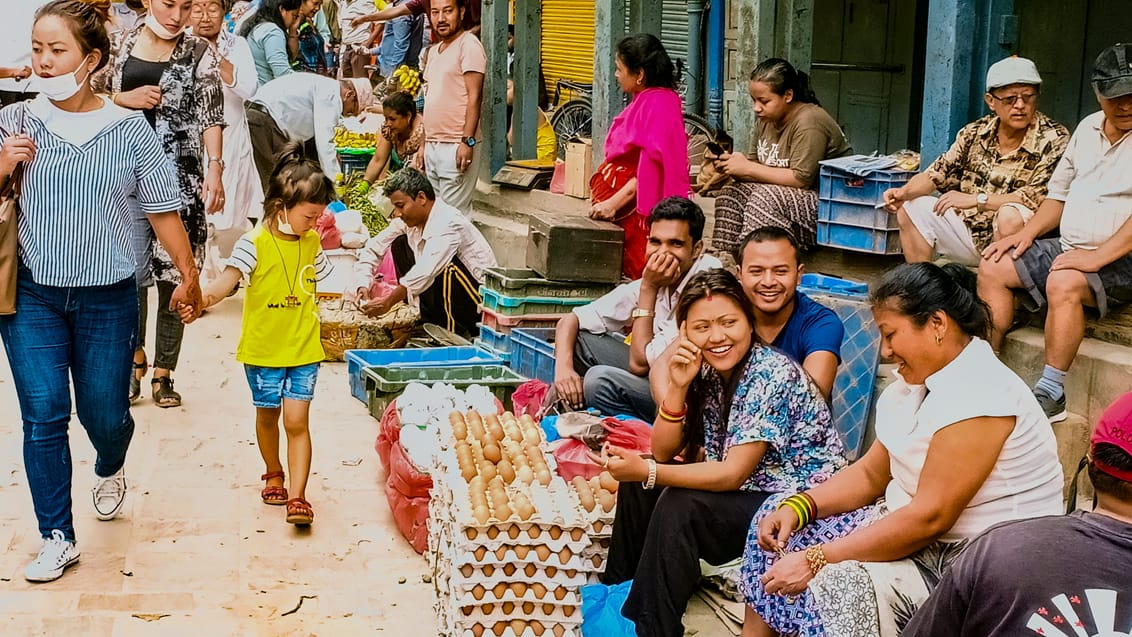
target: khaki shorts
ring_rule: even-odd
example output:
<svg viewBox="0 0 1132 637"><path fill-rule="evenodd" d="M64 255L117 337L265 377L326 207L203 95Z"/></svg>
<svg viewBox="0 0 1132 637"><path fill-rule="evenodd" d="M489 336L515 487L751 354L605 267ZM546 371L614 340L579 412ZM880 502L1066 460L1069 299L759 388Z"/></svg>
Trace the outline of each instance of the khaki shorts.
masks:
<svg viewBox="0 0 1132 637"><path fill-rule="evenodd" d="M952 208L940 216L932 210L939 198L932 196L923 196L904 203L904 208L912 223L932 248L936 255L967 266L978 267L981 256L974 243L969 228ZM1015 208L1021 216L1024 223L1033 217L1033 211L1019 204L1005 204Z"/></svg>

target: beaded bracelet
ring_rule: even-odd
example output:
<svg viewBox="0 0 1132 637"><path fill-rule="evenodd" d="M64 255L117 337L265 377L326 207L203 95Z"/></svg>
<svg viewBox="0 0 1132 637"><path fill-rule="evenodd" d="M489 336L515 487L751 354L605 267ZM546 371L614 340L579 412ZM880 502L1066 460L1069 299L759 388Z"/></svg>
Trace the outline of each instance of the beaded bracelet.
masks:
<svg viewBox="0 0 1132 637"><path fill-rule="evenodd" d="M647 459L648 469L648 475L646 480L643 485L643 489L647 490L651 490L655 487L657 470L657 462L653 459Z"/></svg>
<svg viewBox="0 0 1132 637"><path fill-rule="evenodd" d="M828 565L824 552L822 544L817 544L806 549L805 556L812 574L816 576L818 572Z"/></svg>

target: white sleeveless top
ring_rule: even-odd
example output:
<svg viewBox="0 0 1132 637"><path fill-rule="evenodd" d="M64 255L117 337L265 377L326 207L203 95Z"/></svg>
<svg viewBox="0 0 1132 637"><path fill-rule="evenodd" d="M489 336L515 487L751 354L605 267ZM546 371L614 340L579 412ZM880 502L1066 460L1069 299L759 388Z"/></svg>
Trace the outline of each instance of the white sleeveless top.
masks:
<svg viewBox="0 0 1132 637"><path fill-rule="evenodd" d="M986 341L974 338L952 362L926 379L925 385L909 385L901 377L884 391L877 404L876 437L889 450L892 478L885 493L890 511L907 505L915 494L931 440L936 432L958 422L978 417L1016 417L1015 428L1006 441L996 465L950 531L940 538L945 541L955 541L976 536L989 527L1004 521L1061 514L1063 505L1062 489L1063 478L1052 428L1029 387L996 357Z"/></svg>

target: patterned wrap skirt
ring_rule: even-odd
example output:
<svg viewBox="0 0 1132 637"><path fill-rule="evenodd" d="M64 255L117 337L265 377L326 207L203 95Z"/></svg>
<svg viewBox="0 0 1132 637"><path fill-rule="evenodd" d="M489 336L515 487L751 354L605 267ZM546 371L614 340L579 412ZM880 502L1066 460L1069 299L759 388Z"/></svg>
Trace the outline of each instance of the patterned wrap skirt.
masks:
<svg viewBox="0 0 1132 637"><path fill-rule="evenodd" d="M713 251L733 254L741 242L751 231L766 226L778 227L791 234L802 250L808 250L816 244L817 208L818 196L816 191L772 184L731 181L719 194L715 203L715 222L713 240Z"/></svg>
<svg viewBox="0 0 1132 637"><path fill-rule="evenodd" d="M624 230L622 269L623 276L633 280L640 279L646 262L645 251L648 235L648 217L637 212L635 199L616 211L613 221ZM604 161L590 179L591 203L600 203L612 197L636 176L635 169L619 164Z"/></svg>

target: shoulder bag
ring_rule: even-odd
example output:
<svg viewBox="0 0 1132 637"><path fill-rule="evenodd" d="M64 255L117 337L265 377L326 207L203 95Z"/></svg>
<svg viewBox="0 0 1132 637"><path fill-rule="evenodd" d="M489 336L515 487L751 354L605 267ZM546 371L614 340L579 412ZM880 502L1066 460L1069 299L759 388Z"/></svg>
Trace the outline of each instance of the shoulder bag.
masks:
<svg viewBox="0 0 1132 637"><path fill-rule="evenodd" d="M17 166L0 191L0 315L15 314L18 260L18 230L17 226L19 194L25 166L22 162ZM22 135L24 113L26 106L21 105L17 133Z"/></svg>

